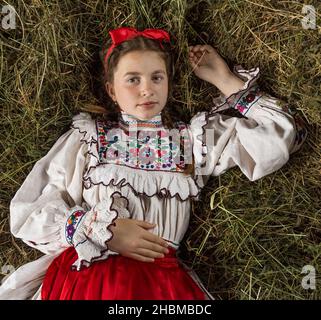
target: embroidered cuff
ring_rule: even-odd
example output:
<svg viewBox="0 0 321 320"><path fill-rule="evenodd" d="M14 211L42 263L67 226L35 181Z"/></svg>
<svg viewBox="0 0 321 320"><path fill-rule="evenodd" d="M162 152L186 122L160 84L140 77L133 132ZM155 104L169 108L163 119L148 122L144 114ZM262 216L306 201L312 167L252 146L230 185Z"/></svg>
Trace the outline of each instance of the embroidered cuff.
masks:
<svg viewBox="0 0 321 320"><path fill-rule="evenodd" d="M247 112L248 112L253 105L262 97L263 93L260 89L258 85L255 85L248 89L249 90L243 91L243 90L235 95L233 95L229 98L227 100L228 105L232 108L236 109L245 116Z"/></svg>
<svg viewBox="0 0 321 320"><path fill-rule="evenodd" d="M72 212L70 216L68 217L65 228L65 235L67 242L71 245L73 245L73 237L76 230L80 222L84 216L86 212L81 208L77 207L75 207Z"/></svg>
<svg viewBox="0 0 321 320"><path fill-rule="evenodd" d="M73 237L73 244L78 256L78 258L72 266L72 269L80 270L84 266L89 266L94 261L102 259L106 259L111 252L109 251L107 243L114 236L109 226L115 225L114 221L118 216L118 210L111 210L111 200L101 201L88 212L86 217L78 227Z"/></svg>

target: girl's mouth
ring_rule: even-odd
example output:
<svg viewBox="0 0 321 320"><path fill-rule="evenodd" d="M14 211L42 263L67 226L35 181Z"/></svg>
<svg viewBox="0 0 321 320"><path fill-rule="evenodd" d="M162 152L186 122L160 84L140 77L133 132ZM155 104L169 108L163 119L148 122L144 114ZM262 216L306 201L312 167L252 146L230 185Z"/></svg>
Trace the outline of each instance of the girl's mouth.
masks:
<svg viewBox="0 0 321 320"><path fill-rule="evenodd" d="M141 104L138 106L149 108L153 107L156 103L157 102L147 102L149 103Z"/></svg>

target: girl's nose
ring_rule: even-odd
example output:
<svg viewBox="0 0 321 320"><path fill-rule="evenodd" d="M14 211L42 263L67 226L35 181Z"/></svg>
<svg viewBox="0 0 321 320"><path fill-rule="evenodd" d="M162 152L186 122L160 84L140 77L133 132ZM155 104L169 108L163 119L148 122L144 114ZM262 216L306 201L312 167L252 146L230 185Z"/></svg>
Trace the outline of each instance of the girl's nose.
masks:
<svg viewBox="0 0 321 320"><path fill-rule="evenodd" d="M142 92L142 96L148 96L146 97L153 96L153 93L151 91L145 90Z"/></svg>
<svg viewBox="0 0 321 320"><path fill-rule="evenodd" d="M142 96L149 96L153 95L153 91L150 83L149 82L145 82L142 86L141 92Z"/></svg>

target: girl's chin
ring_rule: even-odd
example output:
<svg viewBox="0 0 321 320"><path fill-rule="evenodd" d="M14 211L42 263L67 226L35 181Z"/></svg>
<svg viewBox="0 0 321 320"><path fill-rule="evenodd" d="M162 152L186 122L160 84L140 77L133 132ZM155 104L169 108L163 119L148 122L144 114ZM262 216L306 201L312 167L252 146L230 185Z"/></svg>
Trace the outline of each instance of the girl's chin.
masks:
<svg viewBox="0 0 321 320"><path fill-rule="evenodd" d="M135 116L135 117L141 120L149 120L151 119L161 112L161 110L156 111L154 110L148 110L140 112Z"/></svg>
<svg viewBox="0 0 321 320"><path fill-rule="evenodd" d="M151 119L156 115L149 116L151 115L142 116L141 114L140 116L136 116L136 118L142 121L146 121Z"/></svg>

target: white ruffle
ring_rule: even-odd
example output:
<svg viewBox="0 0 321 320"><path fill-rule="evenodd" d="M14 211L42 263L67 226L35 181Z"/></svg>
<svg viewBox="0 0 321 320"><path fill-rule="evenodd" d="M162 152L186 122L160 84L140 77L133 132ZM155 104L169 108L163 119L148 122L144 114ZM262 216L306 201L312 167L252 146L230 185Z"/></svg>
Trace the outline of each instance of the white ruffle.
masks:
<svg viewBox="0 0 321 320"><path fill-rule="evenodd" d="M126 198L122 197L120 193L116 191L107 199L100 202L87 212L77 228L73 236L73 243L78 256L78 258L72 265L78 272L84 266L89 267L92 262L108 258L109 254L118 254L108 249L108 241L112 239L113 234L109 229L110 226L114 224L114 220L121 216L123 217L131 215L130 214L127 209L128 205L128 201Z"/></svg>
<svg viewBox="0 0 321 320"><path fill-rule="evenodd" d="M233 73L245 81L243 88L227 97L222 94L217 97L213 99L214 106L210 112L199 112L193 116L190 122L190 128L194 137L193 152L195 159L195 170L196 180L199 186L203 187L206 182L201 178L201 169L204 165L206 161L206 157L208 150L205 142L203 142L204 137L205 133L205 127L208 123L208 119L211 115L229 108L231 108L231 101L237 100L237 97L241 95L255 84L260 75L259 67L253 68L249 70L244 69L241 65L235 65L233 71Z"/></svg>
<svg viewBox="0 0 321 320"><path fill-rule="evenodd" d="M122 187L128 184L136 194L144 194L150 197L157 195L161 196L170 197L179 196L183 202L190 197L197 197L199 193L199 188L191 175L185 175L181 173L161 171L137 170L123 166L112 164L101 164L94 168L91 168L84 178L84 184L85 188L89 188L93 185L102 184L106 186L111 185Z"/></svg>
<svg viewBox="0 0 321 320"><path fill-rule="evenodd" d="M194 137L193 146L193 153L195 161L195 180L198 186L202 189L205 185L207 183L208 177L201 175L201 169L204 164L205 166L207 151L207 147L205 142L203 142L203 137L205 133L205 127L207 123L207 112L199 112L190 120L190 129Z"/></svg>
<svg viewBox="0 0 321 320"><path fill-rule="evenodd" d="M80 141L86 143L88 146L88 153L95 157L98 162L98 154L97 145L98 143L97 138L98 140L96 129L96 124L94 118L93 120L91 116L89 113L83 112L78 113L80 114L75 115L72 119L72 123L71 128L78 130L82 135L82 139L81 137Z"/></svg>

